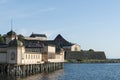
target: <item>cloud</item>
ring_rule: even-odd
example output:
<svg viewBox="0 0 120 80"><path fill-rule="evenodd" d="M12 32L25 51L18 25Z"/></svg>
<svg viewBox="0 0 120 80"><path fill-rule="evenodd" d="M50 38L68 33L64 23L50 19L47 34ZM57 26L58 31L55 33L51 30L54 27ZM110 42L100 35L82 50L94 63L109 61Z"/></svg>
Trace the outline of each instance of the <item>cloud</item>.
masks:
<svg viewBox="0 0 120 80"><path fill-rule="evenodd" d="M19 10L21 9L17 10L13 10L12 12L12 9L9 13L8 11L9 15L8 16L10 15L10 17L15 18L22 18L35 16L42 13L48 13L53 11L57 9L55 8L48 8L36 9L32 9L28 8L30 9L25 8L27 9L23 9ZM6 13L6 15L7 15L7 14Z"/></svg>
<svg viewBox="0 0 120 80"><path fill-rule="evenodd" d="M1 13L0 11L0 17L3 17L4 15L4 18L14 18L19 19L23 18L21 19L31 17L36 17L41 14L44 14L52 12L56 10L56 8L48 6L43 6L35 4L29 5L31 4L22 5L24 4L19 3L16 1L14 2L14 0L11 2L10 1L12 0L0 0L0 5L7 3L8 3L6 8L6 5L2 5L4 6L0 8ZM14 6L14 4L15 2L16 4ZM16 6L17 4L18 4L18 6Z"/></svg>

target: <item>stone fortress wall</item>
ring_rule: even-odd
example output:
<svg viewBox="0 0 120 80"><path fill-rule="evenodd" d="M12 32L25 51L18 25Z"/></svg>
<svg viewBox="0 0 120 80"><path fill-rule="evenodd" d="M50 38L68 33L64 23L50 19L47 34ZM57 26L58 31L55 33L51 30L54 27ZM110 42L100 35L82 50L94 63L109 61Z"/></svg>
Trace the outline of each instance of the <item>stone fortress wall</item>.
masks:
<svg viewBox="0 0 120 80"><path fill-rule="evenodd" d="M103 51L73 51L75 52L71 51L67 51L66 53L65 51L65 59L68 60L72 59L79 60L84 60L93 59L97 59L101 60L106 59L105 52Z"/></svg>

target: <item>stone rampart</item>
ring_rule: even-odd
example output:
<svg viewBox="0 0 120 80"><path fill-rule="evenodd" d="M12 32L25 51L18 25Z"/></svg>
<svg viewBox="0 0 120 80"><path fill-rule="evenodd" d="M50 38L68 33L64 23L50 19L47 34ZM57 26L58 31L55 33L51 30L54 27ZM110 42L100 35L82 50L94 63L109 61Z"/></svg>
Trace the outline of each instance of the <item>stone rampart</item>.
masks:
<svg viewBox="0 0 120 80"><path fill-rule="evenodd" d="M70 51L69 52L65 52L65 59L67 60L74 59L78 60L91 59L101 59L99 60L103 59L106 59L105 53L102 51L73 51L75 52Z"/></svg>

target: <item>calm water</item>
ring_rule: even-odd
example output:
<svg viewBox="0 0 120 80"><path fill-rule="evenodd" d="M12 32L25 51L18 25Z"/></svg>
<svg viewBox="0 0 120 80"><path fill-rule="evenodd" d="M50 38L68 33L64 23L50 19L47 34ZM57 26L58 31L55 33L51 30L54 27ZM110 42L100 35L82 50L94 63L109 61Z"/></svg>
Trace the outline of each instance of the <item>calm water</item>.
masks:
<svg viewBox="0 0 120 80"><path fill-rule="evenodd" d="M59 70L52 73L46 74L42 74L36 75L29 77L28 77L24 79L21 80L120 80L120 62L119 64L117 63L111 63L109 64L64 64L64 68L63 70Z"/></svg>

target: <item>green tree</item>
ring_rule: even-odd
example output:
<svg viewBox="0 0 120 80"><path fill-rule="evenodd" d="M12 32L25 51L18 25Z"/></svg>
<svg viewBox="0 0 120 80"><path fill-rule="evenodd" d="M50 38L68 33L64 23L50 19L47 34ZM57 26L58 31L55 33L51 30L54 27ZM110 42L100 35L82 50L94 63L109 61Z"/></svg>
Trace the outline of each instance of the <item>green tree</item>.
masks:
<svg viewBox="0 0 120 80"><path fill-rule="evenodd" d="M0 33L0 43L4 43L5 41L2 35Z"/></svg>
<svg viewBox="0 0 120 80"><path fill-rule="evenodd" d="M94 52L94 50L93 49L89 49L90 52Z"/></svg>
<svg viewBox="0 0 120 80"><path fill-rule="evenodd" d="M18 36L18 40L22 41L23 43L24 41L24 36L20 34Z"/></svg>

